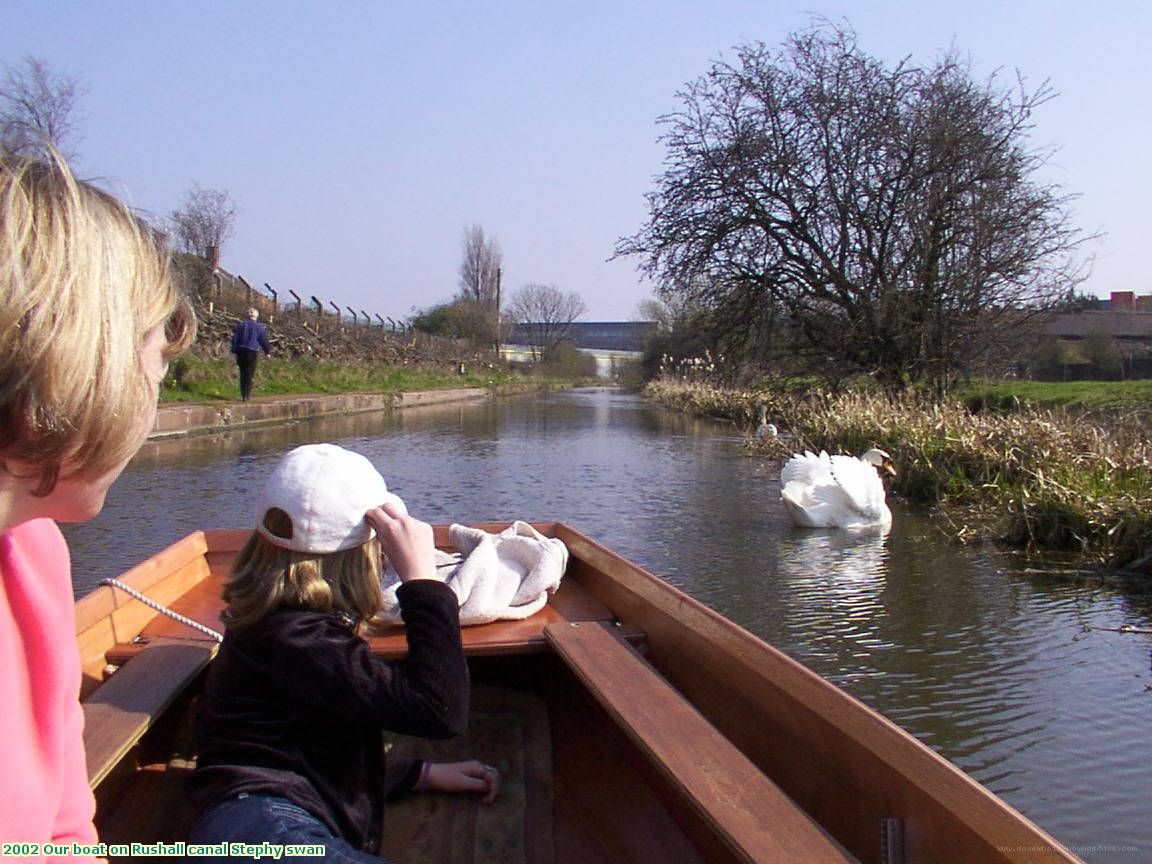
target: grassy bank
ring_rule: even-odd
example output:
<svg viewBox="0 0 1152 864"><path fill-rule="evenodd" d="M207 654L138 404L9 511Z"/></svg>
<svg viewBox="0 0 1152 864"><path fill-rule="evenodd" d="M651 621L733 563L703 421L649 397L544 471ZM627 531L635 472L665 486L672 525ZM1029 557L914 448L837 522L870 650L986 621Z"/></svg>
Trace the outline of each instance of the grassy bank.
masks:
<svg viewBox="0 0 1152 864"><path fill-rule="evenodd" d="M1152 413L1152 380L1059 382L997 380L972 382L957 392L956 397L972 410L1015 411L1022 408L1057 409L1078 413L1111 413L1141 411Z"/></svg>
<svg viewBox="0 0 1152 864"><path fill-rule="evenodd" d="M466 367L464 372L410 366L322 361L301 358L286 360L274 358L270 360L260 359L253 392L255 396L273 396L359 392L404 392L462 387L482 387L498 389L554 385L558 382L547 379L529 378L500 368ZM236 365L231 359L204 359L190 354L173 361L161 392L162 402L197 402L237 399L239 394Z"/></svg>
<svg viewBox="0 0 1152 864"><path fill-rule="evenodd" d="M740 391L658 380L647 387L648 397L679 410L732 419L750 428L759 405L767 405L769 419L788 435L757 445L764 454L781 458L805 449L858 454L872 445L889 451L900 473L888 487L898 496L913 502L940 506L964 518L955 519L961 536L976 535L991 526L1008 541L1048 549L1075 550L1094 561L1113 567L1152 572L1152 448L1145 433L1146 421L1132 413L1094 421L1059 410L1041 409L1015 403L1012 413L972 412L959 399L933 405L914 400L892 400L878 393L827 393L814 388Z"/></svg>

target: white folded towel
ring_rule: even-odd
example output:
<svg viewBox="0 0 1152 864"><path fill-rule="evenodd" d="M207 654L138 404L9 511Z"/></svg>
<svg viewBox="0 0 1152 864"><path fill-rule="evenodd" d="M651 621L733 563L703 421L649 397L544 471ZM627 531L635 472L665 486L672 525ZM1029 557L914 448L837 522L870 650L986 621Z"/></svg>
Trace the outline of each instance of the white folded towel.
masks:
<svg viewBox="0 0 1152 864"><path fill-rule="evenodd" d="M450 542L461 554L449 554L437 550L437 565L444 580L456 593L460 606L460 621L462 625L484 624L503 619L518 620L529 617L545 607L549 594L558 588L567 564L568 550L561 540L544 537L528 523L517 521L498 535L454 523L449 530ZM401 619L395 591L401 583L390 562L382 581L384 606L378 618L397 624Z"/></svg>

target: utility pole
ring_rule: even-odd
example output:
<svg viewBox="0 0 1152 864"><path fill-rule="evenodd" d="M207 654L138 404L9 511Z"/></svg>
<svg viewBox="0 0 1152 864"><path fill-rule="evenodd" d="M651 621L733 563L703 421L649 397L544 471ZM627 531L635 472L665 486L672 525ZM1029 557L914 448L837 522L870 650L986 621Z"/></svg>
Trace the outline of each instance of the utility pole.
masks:
<svg viewBox="0 0 1152 864"><path fill-rule="evenodd" d="M502 271L502 267L497 267L496 275L495 308L495 351L499 356L501 339L500 336L500 317L501 295Z"/></svg>

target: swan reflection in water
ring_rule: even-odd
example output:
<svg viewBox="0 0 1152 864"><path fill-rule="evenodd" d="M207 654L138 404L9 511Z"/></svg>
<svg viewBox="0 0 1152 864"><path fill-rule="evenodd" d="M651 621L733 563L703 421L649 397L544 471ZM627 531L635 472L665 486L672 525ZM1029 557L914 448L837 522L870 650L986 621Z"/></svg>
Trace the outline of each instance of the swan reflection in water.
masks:
<svg viewBox="0 0 1152 864"><path fill-rule="evenodd" d="M825 657L839 671L852 677L869 674L868 665L860 663L878 651L893 646L878 633L887 612L882 597L887 584L890 525L851 530L837 529L793 529L782 543L781 578L793 599L788 627L804 634L808 648Z"/></svg>

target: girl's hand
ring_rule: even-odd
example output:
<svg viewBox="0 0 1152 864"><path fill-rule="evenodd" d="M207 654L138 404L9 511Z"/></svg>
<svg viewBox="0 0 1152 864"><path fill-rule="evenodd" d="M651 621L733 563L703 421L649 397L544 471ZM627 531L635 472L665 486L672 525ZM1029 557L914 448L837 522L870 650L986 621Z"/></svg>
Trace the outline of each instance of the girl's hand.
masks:
<svg viewBox="0 0 1152 864"><path fill-rule="evenodd" d="M393 503L388 503L380 507L372 508L364 516L375 530L380 540L385 554L391 562L402 582L408 582L417 579L439 580L436 564L432 526L413 518L405 513Z"/></svg>
<svg viewBox="0 0 1152 864"><path fill-rule="evenodd" d="M432 790L448 792L484 792L482 803L489 806L498 795L500 787L500 774L494 766L484 764L474 759L463 762L449 763L428 763L428 769L424 784L424 790L428 791Z"/></svg>

